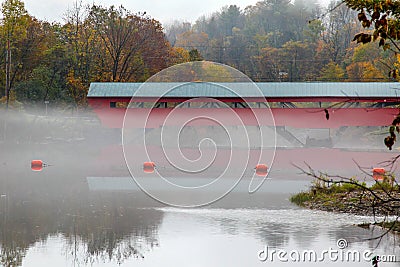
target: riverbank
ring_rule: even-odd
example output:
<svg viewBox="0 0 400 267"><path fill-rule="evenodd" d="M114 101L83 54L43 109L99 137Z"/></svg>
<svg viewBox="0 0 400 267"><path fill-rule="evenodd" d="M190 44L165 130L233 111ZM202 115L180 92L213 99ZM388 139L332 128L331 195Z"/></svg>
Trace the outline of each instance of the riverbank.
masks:
<svg viewBox="0 0 400 267"><path fill-rule="evenodd" d="M360 183L358 185L353 182L349 183L327 185L318 181L310 188L310 190L293 195L290 199L291 202L299 206L310 209L317 210L340 213L347 213L356 215L379 216L399 216L399 211L397 207L400 205L400 189L398 185L393 186L388 183L377 183L370 187ZM376 225L400 234L400 221L385 221L371 224L364 224L359 226L368 227L372 225Z"/></svg>

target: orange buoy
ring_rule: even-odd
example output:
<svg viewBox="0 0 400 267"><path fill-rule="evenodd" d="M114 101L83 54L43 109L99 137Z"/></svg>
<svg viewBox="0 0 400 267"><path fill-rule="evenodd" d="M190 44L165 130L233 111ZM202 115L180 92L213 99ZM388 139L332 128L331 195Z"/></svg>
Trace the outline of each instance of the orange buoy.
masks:
<svg viewBox="0 0 400 267"><path fill-rule="evenodd" d="M155 166L154 162L144 162L143 167L143 171L146 173L154 173L155 167Z"/></svg>
<svg viewBox="0 0 400 267"><path fill-rule="evenodd" d="M41 160L32 160L31 163L31 167L32 171L42 171L42 170L44 166L43 161Z"/></svg>
<svg viewBox="0 0 400 267"><path fill-rule="evenodd" d="M373 168L373 176L374 180L379 181L383 181L384 179L384 177L385 173L386 173L384 168Z"/></svg>
<svg viewBox="0 0 400 267"><path fill-rule="evenodd" d="M267 165L263 164L258 164L255 169L256 171L256 175L261 176L267 176L268 172L268 168Z"/></svg>

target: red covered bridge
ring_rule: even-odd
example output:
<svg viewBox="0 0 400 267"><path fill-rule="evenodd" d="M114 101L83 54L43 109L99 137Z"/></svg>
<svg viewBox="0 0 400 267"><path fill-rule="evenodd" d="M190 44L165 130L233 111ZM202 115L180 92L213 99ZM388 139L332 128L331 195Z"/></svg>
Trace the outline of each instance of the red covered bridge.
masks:
<svg viewBox="0 0 400 267"><path fill-rule="evenodd" d="M269 106L275 119L265 123L298 128L323 128L327 129L338 128L342 126L388 126L399 111L395 107L400 101L398 95L400 88L400 83L322 83L318 82L290 83L225 83L193 82L186 83L92 83L88 93L88 102L106 127L121 128L126 109L137 118L146 117L152 107L150 119L147 123L146 128L157 128L163 123L170 112L175 109L176 114L188 117L222 114L232 110L241 118L245 125L254 125L258 123L251 114L263 115ZM135 124L138 119L129 123L129 127L143 127L141 123ZM228 125L238 123L229 119L223 122Z"/></svg>

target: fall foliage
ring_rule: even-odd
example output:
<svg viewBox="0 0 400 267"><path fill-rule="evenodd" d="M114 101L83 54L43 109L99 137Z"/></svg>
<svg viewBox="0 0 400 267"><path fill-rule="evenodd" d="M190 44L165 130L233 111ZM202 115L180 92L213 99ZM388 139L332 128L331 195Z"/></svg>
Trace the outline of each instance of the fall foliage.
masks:
<svg viewBox="0 0 400 267"><path fill-rule="evenodd" d="M362 26L365 30L355 35L353 41L364 44L368 44L376 42L378 46L382 48L383 51L390 51L395 61L385 64L389 69L388 73L390 78L398 79L399 73L399 58L400 48L399 44L400 36L400 2L393 0L378 1L370 0L344 0L343 2L350 8L358 12L357 17ZM389 135L384 140L385 145L391 150L397 139L396 131L399 135L400 116L400 112L395 118L389 128ZM360 68L364 68L365 79L382 75L370 62L364 62L353 66L352 71L357 72ZM365 56L365 60L371 60L371 56ZM368 52L373 51L373 49L368 49Z"/></svg>
<svg viewBox="0 0 400 267"><path fill-rule="evenodd" d="M395 1L365 1L364 7L356 1L345 1L350 9L340 1L333 1L326 10L315 4L308 4L304 0L286 1L269 0L260 2L242 9L235 5L226 6L212 14L198 18L195 23L176 21L168 25L164 25L144 13L134 13L121 6L82 5L78 1L66 13L63 23L51 23L39 20L29 14L21 0L4 0L2 4L0 26L0 88L6 88L6 65L9 67L9 88L13 95L13 100L21 102L25 107L43 105L44 101L49 101L54 105L86 106L86 94L91 82L142 82L161 70L173 65L191 61L206 60L228 65L239 70L257 82L280 81L361 81L365 82L386 81L396 78L400 61L390 51L396 49L397 34L395 30L397 11L393 10ZM12 56L11 63L5 64L8 49ZM1 89L0 97L6 97L7 91ZM368 42L378 41L377 45L359 44Z"/></svg>
<svg viewBox="0 0 400 267"><path fill-rule="evenodd" d="M100 81L127 82L142 82L154 74L170 65L190 61L189 51L171 47L167 40L160 22L144 14L134 14L122 7L83 6L77 3L67 12L64 24L41 21L28 14L21 0L5 0L2 5L3 18L0 22L0 87L5 88L5 77L7 72L3 55L10 53L12 57L8 72L10 77L9 91L13 93L13 97L29 106L36 105L43 105L44 101L49 101L53 104L65 104L82 107L87 106L86 99L87 91L91 82ZM11 98L6 96L7 92L3 90L5 99ZM9 41L9 49L6 47Z"/></svg>

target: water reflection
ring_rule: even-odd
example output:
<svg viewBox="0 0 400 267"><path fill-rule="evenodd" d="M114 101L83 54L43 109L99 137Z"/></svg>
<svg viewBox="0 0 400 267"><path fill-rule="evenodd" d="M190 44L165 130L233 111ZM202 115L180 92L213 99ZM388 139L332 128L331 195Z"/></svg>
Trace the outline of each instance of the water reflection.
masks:
<svg viewBox="0 0 400 267"><path fill-rule="evenodd" d="M353 248L361 250L375 248L378 241L366 241L367 238L378 235L378 231L372 232L352 225L369 220L372 218L299 209L288 202L290 191L298 191L300 182L296 181L271 181L270 186L252 197L245 193L236 192L228 196L225 203L241 203L241 208L224 207L223 201L201 209L183 209L164 207L139 191L97 192L90 191L85 178L75 178L65 183L66 178L46 180L46 174L43 181L16 177L7 181L7 190L2 190L2 196L0 200L0 228L1 264L5 266L49 266L73 264L77 266L119 265L160 266L163 262L174 263L178 257L183 266L202 255L198 261L201 266L221 266L230 263L230 266L257 266L263 263L257 259L257 252L266 245L274 249L312 249L319 250L336 246L336 239L346 238ZM392 238L383 240L376 252L399 254L398 244ZM37 258L41 251L46 258L54 247L59 248L48 263ZM271 190L280 185L286 187L287 192L271 194ZM343 266L366 266L362 264L351 264ZM21 179L26 182L19 186ZM214 255L214 251L218 251L218 255Z"/></svg>
<svg viewBox="0 0 400 267"><path fill-rule="evenodd" d="M289 234L286 230L284 224L272 223L264 223L259 226L259 234L261 239L264 243L274 247L281 247L286 246L289 240Z"/></svg>
<svg viewBox="0 0 400 267"><path fill-rule="evenodd" d="M366 240L381 233L376 232L372 234L369 230L362 229L354 225L372 219L367 217L336 214L298 209L271 210L267 209L213 209L187 210L168 208L163 208L164 214L164 220L160 234L163 246L167 247L168 253L172 253L176 257L180 257L186 260L201 255L205 256L196 258L197 266L259 266L271 265L276 266L317 266L321 265L328 266L367 266L371 264L362 258L348 261L334 260L327 258L322 262L307 261L297 262L280 262L276 257L274 261L262 262L258 260L257 253L266 246L271 250L277 251L282 250L289 252L293 250L301 252L308 250L315 251L319 257L324 250L349 251L358 251L362 257L363 251L370 251L375 255L400 255L400 249L398 241L392 236L387 236L383 241L385 246L378 245L378 240ZM160 251L153 256L142 266L156 266L157 259L168 257ZM350 246L344 250L340 250L337 245L338 238L345 238ZM400 266L400 263L383 263L379 266ZM218 251L220 257L215 257L214 251ZM180 243L175 242L178 235ZM184 256L179 253L185 251ZM188 245L191 251L187 251Z"/></svg>
<svg viewBox="0 0 400 267"><path fill-rule="evenodd" d="M143 258L146 252L158 246L158 228L162 222L163 212L156 210L145 210L138 206L138 196L127 193L123 194L119 193L96 194L88 192L84 194L77 194L68 190L68 186L60 186L56 192L49 193L44 185L37 187L32 187L30 193L25 195L15 191L7 191L1 199L0 228L1 262L2 266L20 266L24 257L29 249L40 243L45 243L49 236L57 235L66 242L67 249L66 253L75 262L92 263L96 261L115 261L119 264L130 258Z"/></svg>

